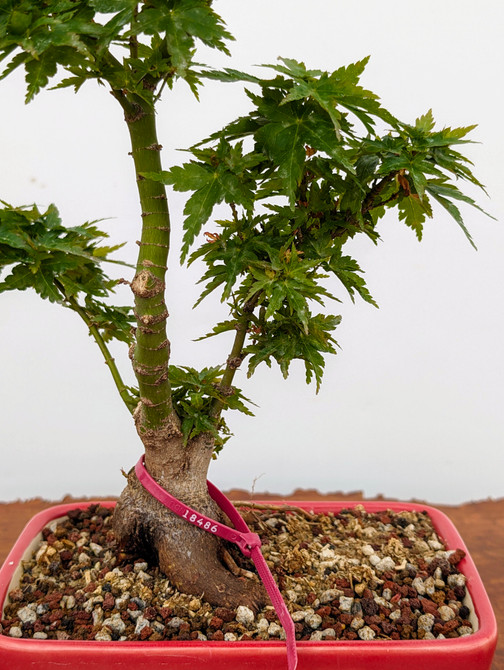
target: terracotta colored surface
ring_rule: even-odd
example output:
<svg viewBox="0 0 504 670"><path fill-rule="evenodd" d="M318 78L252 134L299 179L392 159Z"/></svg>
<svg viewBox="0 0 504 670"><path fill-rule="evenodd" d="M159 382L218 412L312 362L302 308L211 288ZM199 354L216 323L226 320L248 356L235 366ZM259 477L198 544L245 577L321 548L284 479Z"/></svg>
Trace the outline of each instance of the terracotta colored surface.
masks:
<svg viewBox="0 0 504 670"><path fill-rule="evenodd" d="M500 631L498 644L492 670L504 670L504 499L495 501L491 500L457 506L434 505L451 518L467 545L477 566L493 605ZM56 503L34 498L26 502L0 503L0 564L2 563L24 525L36 513ZM312 490L297 490L288 498L300 500L363 500L363 495L359 492L344 495L339 493L324 495ZM227 493L233 500L251 500L250 493L236 490ZM277 499L275 495L256 493L253 498L262 500ZM72 498L64 498L61 502L71 502Z"/></svg>

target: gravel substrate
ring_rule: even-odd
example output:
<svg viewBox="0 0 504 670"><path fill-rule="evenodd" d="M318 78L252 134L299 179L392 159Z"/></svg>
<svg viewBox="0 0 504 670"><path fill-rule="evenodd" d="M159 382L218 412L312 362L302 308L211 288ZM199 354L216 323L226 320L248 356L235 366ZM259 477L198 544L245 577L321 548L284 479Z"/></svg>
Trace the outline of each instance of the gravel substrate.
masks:
<svg viewBox="0 0 504 670"><path fill-rule="evenodd" d="M455 567L465 554L459 549L446 552L426 513L385 511L371 514L359 506L333 514L310 515L299 508L241 509L250 529L262 536L262 550L294 620L297 640L374 639L434 639L464 636L473 633L467 606L463 603L466 593L465 578ZM284 634L271 605L256 614L242 605L235 610L212 607L201 598L177 592L160 572L142 559L118 554L111 526L111 510L94 505L71 513L43 530L43 540L32 559L25 562L20 586L11 592L0 623L0 633L16 638L100 640L216 640L220 641L284 639ZM246 578L257 579L253 565L233 546L229 546L228 562Z"/></svg>

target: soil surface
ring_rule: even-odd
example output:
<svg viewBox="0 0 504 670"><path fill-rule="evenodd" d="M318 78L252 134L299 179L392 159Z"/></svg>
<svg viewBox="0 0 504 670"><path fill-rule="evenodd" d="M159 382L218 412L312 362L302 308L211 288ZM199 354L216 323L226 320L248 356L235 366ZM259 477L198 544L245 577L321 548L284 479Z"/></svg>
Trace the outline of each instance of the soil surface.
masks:
<svg viewBox="0 0 504 670"><path fill-rule="evenodd" d="M472 554L490 597L495 611L500 631L504 629L504 575L502 571L502 554L504 547L504 500L494 501L489 500L455 507L435 506L447 514L455 524ZM4 559L23 526L33 514L55 503L41 500L32 500L24 502L0 504L0 562ZM323 496L314 491L297 491L288 498L291 500L362 500L362 495L357 493L346 496L338 494ZM501 633L492 670L504 670L504 641ZM313 597L308 593L298 596L300 603L294 603L294 610L310 612L310 604L305 600ZM366 634L384 634L375 622L376 631L372 629L373 623L370 619L362 628L366 627ZM234 491L228 494L233 499L250 500L251 496L243 491ZM300 636L311 635L317 630L311 630L304 617L303 630L298 626ZM314 612L330 617L336 613L335 609L328 613L320 610L328 604L316 603L319 607ZM256 494L253 498L262 500L278 499L278 495ZM143 565L136 569L133 564L132 573L137 574L142 572ZM441 624L438 620L436 631L431 630L431 634L441 632ZM335 585L336 589L343 590L348 587ZM224 634L225 621L220 630ZM357 618L355 612L351 612L353 619ZM264 615L259 615L256 620L261 620ZM68 498L59 502L71 502ZM397 594L385 592L392 597ZM237 634L229 629L228 634ZM265 612L267 622L270 615ZM450 633L448 624L445 632ZM233 628L230 621L227 628ZM338 595L337 606L339 601L342 596ZM314 624L318 621L315 615ZM462 625L463 621L456 621ZM275 632L273 625L271 632ZM313 621L309 615L308 620ZM460 618L460 612L456 615Z"/></svg>

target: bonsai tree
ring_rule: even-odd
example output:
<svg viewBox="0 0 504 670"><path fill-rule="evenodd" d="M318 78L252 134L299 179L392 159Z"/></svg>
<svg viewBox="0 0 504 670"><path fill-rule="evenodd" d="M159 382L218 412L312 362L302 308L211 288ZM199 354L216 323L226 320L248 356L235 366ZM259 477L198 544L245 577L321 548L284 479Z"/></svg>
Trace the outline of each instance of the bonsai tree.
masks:
<svg viewBox="0 0 504 670"><path fill-rule="evenodd" d="M262 364L278 364L285 378L294 359L304 362L307 382L320 386L327 354L336 353L334 332L341 318L321 309L344 291L374 305L358 263L345 252L345 242L360 234L377 242L379 221L391 207L420 240L434 201L447 209L472 244L457 204L478 205L457 187L462 180L481 186L459 149L472 127L436 129L430 110L411 124L401 122L381 105L376 95L358 84L368 59L328 72L311 69L290 58L262 68L256 76L229 69L216 71L197 63L195 50L200 43L226 53L232 37L208 0L7 0L0 11L0 52L4 65L2 79L21 66L26 72L27 102L55 80L55 88L72 87L76 90L93 79L115 97L129 134L141 215L137 267L122 280L131 286L134 306L115 306L109 298L119 282L105 274L105 262L115 263L116 246L107 246L96 222L65 228L55 207L17 206L4 203L0 212L0 291L34 289L40 296L75 311L97 343L145 449L145 465L152 477L174 496L216 520L220 513L209 497L206 482L208 465L230 436L223 413L231 409L251 414L249 402L235 384L236 371L246 364L248 377ZM170 513L141 486L132 470L114 513L114 529L122 545L153 557L178 590L203 595L211 604L259 606L267 597L260 584L236 578L222 562L222 541ZM171 367L167 327L170 286L165 285L171 229L166 186L189 193L184 212L181 261L204 263L200 301L216 291L229 309L228 320L209 326L203 338L231 334L232 346L212 368ZM195 96L208 79L245 84L251 110L191 148L188 162L163 171L155 120L160 99L180 80L187 82ZM138 387L127 388L107 346L113 338L128 345ZM212 221L214 207L223 202L228 214Z"/></svg>

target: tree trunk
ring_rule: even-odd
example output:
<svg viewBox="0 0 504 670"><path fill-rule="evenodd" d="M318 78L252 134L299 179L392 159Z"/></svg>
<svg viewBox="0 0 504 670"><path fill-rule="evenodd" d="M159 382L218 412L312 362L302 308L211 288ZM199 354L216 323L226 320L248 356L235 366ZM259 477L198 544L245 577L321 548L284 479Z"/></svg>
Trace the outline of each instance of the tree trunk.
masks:
<svg viewBox="0 0 504 670"><path fill-rule="evenodd" d="M165 301L165 279L170 236L170 223L165 188L158 182L145 178L142 173L161 171L160 146L157 139L154 108L139 99L131 101L119 90L113 94L123 107L130 136L138 190L142 213L142 235L136 273L131 285L135 297L136 343L131 352L132 363L139 385L140 401L134 413L137 430L145 448L145 465L151 476L172 495L207 516L223 521L221 513L208 494L206 480L213 449L213 438L203 433L184 446L178 419L172 405L168 368L170 349L166 328L168 313ZM268 600L262 584L234 576L221 562L224 543L219 538L181 519L168 510L144 489L132 470L114 513L114 530L122 546L158 561L161 569L176 588L183 592L201 596L214 605L235 607L241 604L256 609Z"/></svg>
<svg viewBox="0 0 504 670"><path fill-rule="evenodd" d="M179 591L201 596L213 605L233 608L243 604L255 611L268 601L261 583L235 576L225 567L222 559L225 543L217 537L187 522L171 512L155 499L141 486L133 469L128 476L128 485L121 495L114 514L114 531L126 549L156 562L162 571ZM200 435L184 447L181 438L174 436L154 447L146 445L145 465L152 477L172 495L199 512L224 523L223 515L208 494L206 483L206 475L213 448L213 439L206 435Z"/></svg>

